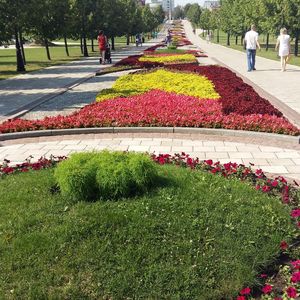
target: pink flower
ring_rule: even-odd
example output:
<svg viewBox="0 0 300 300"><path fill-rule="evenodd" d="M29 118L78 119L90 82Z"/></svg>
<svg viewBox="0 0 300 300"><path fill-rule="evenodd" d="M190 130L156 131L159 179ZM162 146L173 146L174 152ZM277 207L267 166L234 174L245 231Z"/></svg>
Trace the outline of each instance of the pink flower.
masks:
<svg viewBox="0 0 300 300"><path fill-rule="evenodd" d="M251 293L251 289L248 287L245 288L240 291L241 296L242 295L249 295Z"/></svg>
<svg viewBox="0 0 300 300"><path fill-rule="evenodd" d="M293 210L292 211L290 215L292 216L290 217L296 218L300 216L300 209L295 209Z"/></svg>
<svg viewBox="0 0 300 300"><path fill-rule="evenodd" d="M280 246L280 247L282 250L286 250L288 247L288 245L286 241L281 241Z"/></svg>
<svg viewBox="0 0 300 300"><path fill-rule="evenodd" d="M296 298L297 296L297 290L293 287L288 287L286 291L289 298Z"/></svg>
<svg viewBox="0 0 300 300"><path fill-rule="evenodd" d="M274 187L277 187L278 185L278 181L274 180L272 183L273 188Z"/></svg>
<svg viewBox="0 0 300 300"><path fill-rule="evenodd" d="M284 300L280 297L276 297L276 298L273 299L275 300Z"/></svg>
<svg viewBox="0 0 300 300"><path fill-rule="evenodd" d="M297 261L292 261L291 263L293 267L293 268L298 269L300 269L300 260L295 260Z"/></svg>
<svg viewBox="0 0 300 300"><path fill-rule="evenodd" d="M300 281L300 271L296 272L295 271L292 275L291 280L293 283L296 283Z"/></svg>
<svg viewBox="0 0 300 300"><path fill-rule="evenodd" d="M246 300L246 297L244 296L238 296L236 300Z"/></svg>
<svg viewBox="0 0 300 300"><path fill-rule="evenodd" d="M262 289L262 291L264 294L268 294L271 293L271 292L273 288L271 285L266 284Z"/></svg>
<svg viewBox="0 0 300 300"><path fill-rule="evenodd" d="M262 187L262 191L266 193L270 191L272 189L270 187L265 185L265 186Z"/></svg>

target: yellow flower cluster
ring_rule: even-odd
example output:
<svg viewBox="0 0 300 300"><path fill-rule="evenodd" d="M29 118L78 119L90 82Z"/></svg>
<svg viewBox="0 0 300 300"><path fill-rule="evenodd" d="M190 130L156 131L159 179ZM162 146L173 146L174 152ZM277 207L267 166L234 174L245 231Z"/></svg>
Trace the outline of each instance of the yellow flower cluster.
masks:
<svg viewBox="0 0 300 300"><path fill-rule="evenodd" d="M193 96L202 99L218 99L220 98L219 94L215 91L213 83L205 77L194 74L175 72L160 69L155 71L142 74L131 74L120 77L111 89L105 89L98 94L96 100L98 102L118 97L126 97L144 93L148 91L156 89L168 92L173 92L184 95Z"/></svg>
<svg viewBox="0 0 300 300"><path fill-rule="evenodd" d="M191 62L196 61L195 56L191 54L183 54L179 55L171 55L163 56L147 55L143 56L138 60L141 61L156 62L163 63L182 62Z"/></svg>

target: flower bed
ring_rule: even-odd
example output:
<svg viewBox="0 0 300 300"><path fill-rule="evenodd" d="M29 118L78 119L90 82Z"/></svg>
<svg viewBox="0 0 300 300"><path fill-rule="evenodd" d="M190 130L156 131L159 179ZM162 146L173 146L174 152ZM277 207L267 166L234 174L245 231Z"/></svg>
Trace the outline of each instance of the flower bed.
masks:
<svg viewBox="0 0 300 300"><path fill-rule="evenodd" d="M105 89L100 92L95 101L101 101L118 97L126 97L143 93L155 89L163 90L169 92L174 92L178 94L193 96L202 99L218 99L219 95L215 92L213 83L205 78L207 77L191 74L181 73L164 70L158 70L151 72L134 74L130 74L120 77L115 83L111 89Z"/></svg>
<svg viewBox="0 0 300 300"><path fill-rule="evenodd" d="M2 133L9 132L35 130L92 127L102 127L115 126L120 127L129 126L140 126L191 127L222 128L240 130L247 130L288 134L292 135L299 134L299 130L292 125L286 120L280 117L267 115L257 115L245 116L232 113L228 115L222 114L222 107L220 101L212 100L200 100L194 97L165 92L157 90L153 90L143 94L126 98L117 98L89 105L79 111L67 116L48 117L42 120L37 120L33 121L20 119L4 122L0 127Z"/></svg>

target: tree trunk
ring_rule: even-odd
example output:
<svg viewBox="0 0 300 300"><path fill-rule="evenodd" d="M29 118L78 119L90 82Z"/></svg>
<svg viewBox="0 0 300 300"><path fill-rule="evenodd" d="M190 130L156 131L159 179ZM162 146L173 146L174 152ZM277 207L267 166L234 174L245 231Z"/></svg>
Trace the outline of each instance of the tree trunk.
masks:
<svg viewBox="0 0 300 300"><path fill-rule="evenodd" d="M235 43L236 46L238 43L238 36L236 36Z"/></svg>
<svg viewBox="0 0 300 300"><path fill-rule="evenodd" d="M88 57L89 56L88 51L87 44L86 35L84 31L83 34L83 55L84 57Z"/></svg>
<svg viewBox="0 0 300 300"><path fill-rule="evenodd" d="M92 52L95 52L94 45L94 40L95 39L91 38L91 46Z"/></svg>
<svg viewBox="0 0 300 300"><path fill-rule="evenodd" d="M48 60L51 60L49 48L48 40L46 39L43 41L45 42L45 46Z"/></svg>
<svg viewBox="0 0 300 300"><path fill-rule="evenodd" d="M227 46L230 46L230 33L227 33Z"/></svg>
<svg viewBox="0 0 300 300"><path fill-rule="evenodd" d="M240 42L241 44L242 47L243 45L244 34L242 34Z"/></svg>
<svg viewBox="0 0 300 300"><path fill-rule="evenodd" d="M267 33L266 46L266 51L268 51L269 47L269 33Z"/></svg>
<svg viewBox="0 0 300 300"><path fill-rule="evenodd" d="M111 38L111 49L114 50L115 50L115 38L113 35Z"/></svg>
<svg viewBox="0 0 300 300"><path fill-rule="evenodd" d="M127 34L126 39L126 44L129 45L130 43L130 36L131 35Z"/></svg>
<svg viewBox="0 0 300 300"><path fill-rule="evenodd" d="M80 40L81 55L82 53L83 55L83 39L81 35Z"/></svg>
<svg viewBox="0 0 300 300"><path fill-rule="evenodd" d="M24 48L23 41L22 33L20 29L19 33L20 39L20 43L22 54L24 65L26 65L26 60Z"/></svg>
<svg viewBox="0 0 300 300"><path fill-rule="evenodd" d="M64 38L65 50L68 57L69 55L67 40L66 34L64 34Z"/></svg>
<svg viewBox="0 0 300 300"><path fill-rule="evenodd" d="M24 63L23 59L19 42L18 31L19 30L15 29L15 37L16 43L15 41L16 51L17 68L17 72L22 72L26 71L24 64Z"/></svg>
<svg viewBox="0 0 300 300"><path fill-rule="evenodd" d="M298 56L299 47L298 42L299 44L299 39L300 31L298 30L295 35L295 46L294 55L297 56Z"/></svg>
<svg viewBox="0 0 300 300"><path fill-rule="evenodd" d="M217 29L217 43L221 42L220 41L219 29Z"/></svg>

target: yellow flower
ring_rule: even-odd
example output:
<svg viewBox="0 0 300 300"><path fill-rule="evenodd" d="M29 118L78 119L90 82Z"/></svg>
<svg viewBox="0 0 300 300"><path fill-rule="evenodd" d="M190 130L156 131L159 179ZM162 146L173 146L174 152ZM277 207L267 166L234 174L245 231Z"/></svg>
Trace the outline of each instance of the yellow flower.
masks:
<svg viewBox="0 0 300 300"><path fill-rule="evenodd" d="M131 74L120 77L111 89L102 90L97 96L96 100L98 102L118 97L126 97L134 95L141 94L154 89L162 90L168 92L173 92L179 94L197 97L200 99L218 99L220 98L219 94L215 91L213 83L205 77L189 73L174 72L161 69L155 71L142 74Z"/></svg>
<svg viewBox="0 0 300 300"><path fill-rule="evenodd" d="M196 61L195 56L191 54L180 54L178 55L159 56L151 55L146 55L140 58L139 61L143 61L156 62L163 63L182 62L182 61L189 62Z"/></svg>

